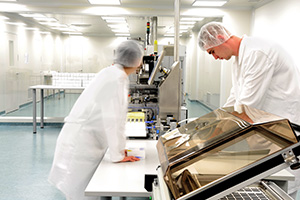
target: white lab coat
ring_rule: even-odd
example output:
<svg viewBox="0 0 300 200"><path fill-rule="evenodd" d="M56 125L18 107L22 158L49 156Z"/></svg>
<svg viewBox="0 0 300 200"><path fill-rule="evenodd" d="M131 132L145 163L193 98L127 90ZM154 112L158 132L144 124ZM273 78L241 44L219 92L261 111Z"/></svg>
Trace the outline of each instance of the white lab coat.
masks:
<svg viewBox="0 0 300 200"><path fill-rule="evenodd" d="M117 64L101 70L80 96L74 105L70 113L65 119L65 123L58 137L52 168L48 180L66 195L67 198L74 200L80 200L85 199L84 194L84 190L102 159L108 147L112 162L116 162L121 161L124 157L124 151L126 143L125 127L128 103L128 86L129 82L128 77L121 65Z"/></svg>
<svg viewBox="0 0 300 200"><path fill-rule="evenodd" d="M289 119L292 123L300 124L300 74L299 69L292 60L292 58L280 47L270 42L254 37L250 37L244 36L240 45L239 54L235 61L232 71L232 82L233 86L229 98L224 106L235 106L235 108L242 104L274 114Z"/></svg>
<svg viewBox="0 0 300 200"><path fill-rule="evenodd" d="M239 55L236 59L232 71L232 86L231 93L224 107L230 106L234 106L237 111L242 104L268 112L288 119L292 122L300 125L300 74L299 69L292 60L292 58L280 47L272 43L259 38L244 36L241 42L239 50ZM300 170L296 171L291 171L296 177L296 181L289 183L288 193L290 194L296 191L300 186Z"/></svg>

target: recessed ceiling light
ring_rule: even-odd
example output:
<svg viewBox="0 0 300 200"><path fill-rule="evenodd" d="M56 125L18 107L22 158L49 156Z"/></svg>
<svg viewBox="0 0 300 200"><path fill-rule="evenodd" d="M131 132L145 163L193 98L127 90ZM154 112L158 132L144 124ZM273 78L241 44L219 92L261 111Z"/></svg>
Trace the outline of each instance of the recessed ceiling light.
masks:
<svg viewBox="0 0 300 200"><path fill-rule="evenodd" d="M23 13L19 14L24 17L29 17L36 18L40 17L38 18L46 18L46 16L42 14L34 13L24 13L22 14Z"/></svg>
<svg viewBox="0 0 300 200"><path fill-rule="evenodd" d="M120 0L88 0L90 4L101 5L119 5L121 4Z"/></svg>
<svg viewBox="0 0 300 200"><path fill-rule="evenodd" d="M27 11L28 11L28 8L24 5L13 3L0 3L0 11L7 12L17 11L19 12L24 11L22 12Z"/></svg>
<svg viewBox="0 0 300 200"><path fill-rule="evenodd" d="M129 33L129 30L127 29L112 29L113 32L118 33Z"/></svg>
<svg viewBox="0 0 300 200"><path fill-rule="evenodd" d="M213 1L207 1L197 0L191 5L194 6L207 6L216 7L220 7L227 3L227 0L225 1L226 0L220 1L215 1L211 0Z"/></svg>
<svg viewBox="0 0 300 200"><path fill-rule="evenodd" d="M130 34L128 33L116 33L115 36L126 37L130 36Z"/></svg>
<svg viewBox="0 0 300 200"><path fill-rule="evenodd" d="M3 20L8 20L9 18L4 16L0 16L0 19Z"/></svg>

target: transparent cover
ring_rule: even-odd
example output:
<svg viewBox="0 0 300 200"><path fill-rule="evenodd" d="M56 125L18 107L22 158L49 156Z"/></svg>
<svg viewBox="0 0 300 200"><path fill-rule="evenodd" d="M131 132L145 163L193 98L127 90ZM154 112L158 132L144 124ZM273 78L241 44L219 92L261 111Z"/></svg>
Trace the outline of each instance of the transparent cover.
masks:
<svg viewBox="0 0 300 200"><path fill-rule="evenodd" d="M222 108L218 109L183 126L167 133L160 137L157 146L159 157L165 180L169 188L175 199L189 193L225 176L243 168L271 154L294 144L298 142L295 134L290 125L289 120L255 109L246 106L242 106L243 113L236 113L232 107Z"/></svg>

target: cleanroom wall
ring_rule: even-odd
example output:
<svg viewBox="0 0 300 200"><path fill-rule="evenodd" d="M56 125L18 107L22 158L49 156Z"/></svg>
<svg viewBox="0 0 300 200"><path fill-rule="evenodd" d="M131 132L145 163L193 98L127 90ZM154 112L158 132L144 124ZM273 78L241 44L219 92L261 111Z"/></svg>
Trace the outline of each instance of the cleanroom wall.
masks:
<svg viewBox="0 0 300 200"><path fill-rule="evenodd" d="M52 53L57 50L52 45L48 46L52 41L48 42L47 36L41 34L37 32L25 30L24 26L7 25L4 21L0 20L0 43L1 47L0 55L1 59L0 64L0 101L1 99L0 108L0 113L10 112L16 109L21 105L27 103L31 100L31 93L28 89L29 85L42 84L42 79L41 72L48 69L48 63L56 63ZM47 44L47 47L43 46Z"/></svg>
<svg viewBox="0 0 300 200"><path fill-rule="evenodd" d="M67 72L76 72L95 73L112 64L113 60L113 51L119 42L127 38L103 37L93 37L69 36L54 34L42 34L37 31L30 31L18 26L9 25L0 20L0 44L2 48L0 48L0 79L0 115L17 109L21 106L32 101L32 91L28 88L33 85L44 84L44 72L52 71Z"/></svg>
<svg viewBox="0 0 300 200"><path fill-rule="evenodd" d="M64 55L65 61L63 65L63 71L68 72L72 72L97 73L102 69L112 64L113 62L113 52L119 43L127 39L126 37L92 37L74 36L70 36L65 38L64 43Z"/></svg>
<svg viewBox="0 0 300 200"><path fill-rule="evenodd" d="M275 0L268 4L255 10L254 15L254 21L252 31L252 35L257 36L263 37L267 39L271 40L283 46L293 58L300 70L299 50L300 42L299 34L300 36L300 28L299 24L300 14L300 0Z"/></svg>

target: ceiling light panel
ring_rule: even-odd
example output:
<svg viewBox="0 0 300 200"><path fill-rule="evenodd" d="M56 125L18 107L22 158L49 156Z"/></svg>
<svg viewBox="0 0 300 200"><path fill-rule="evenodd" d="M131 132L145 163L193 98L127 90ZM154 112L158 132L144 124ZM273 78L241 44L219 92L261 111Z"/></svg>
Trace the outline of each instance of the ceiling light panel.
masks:
<svg viewBox="0 0 300 200"><path fill-rule="evenodd" d="M26 13L21 14L23 13L19 14L24 17L40 18L46 18L46 16L42 14L34 13L28 13L30 14Z"/></svg>
<svg viewBox="0 0 300 200"><path fill-rule="evenodd" d="M206 1L199 0L195 1L192 5L192 6L196 6L201 7L199 6L207 7L205 6L210 7L220 7L227 3L227 1Z"/></svg>
<svg viewBox="0 0 300 200"><path fill-rule="evenodd" d="M9 18L4 16L0 16L0 20L8 20Z"/></svg>

